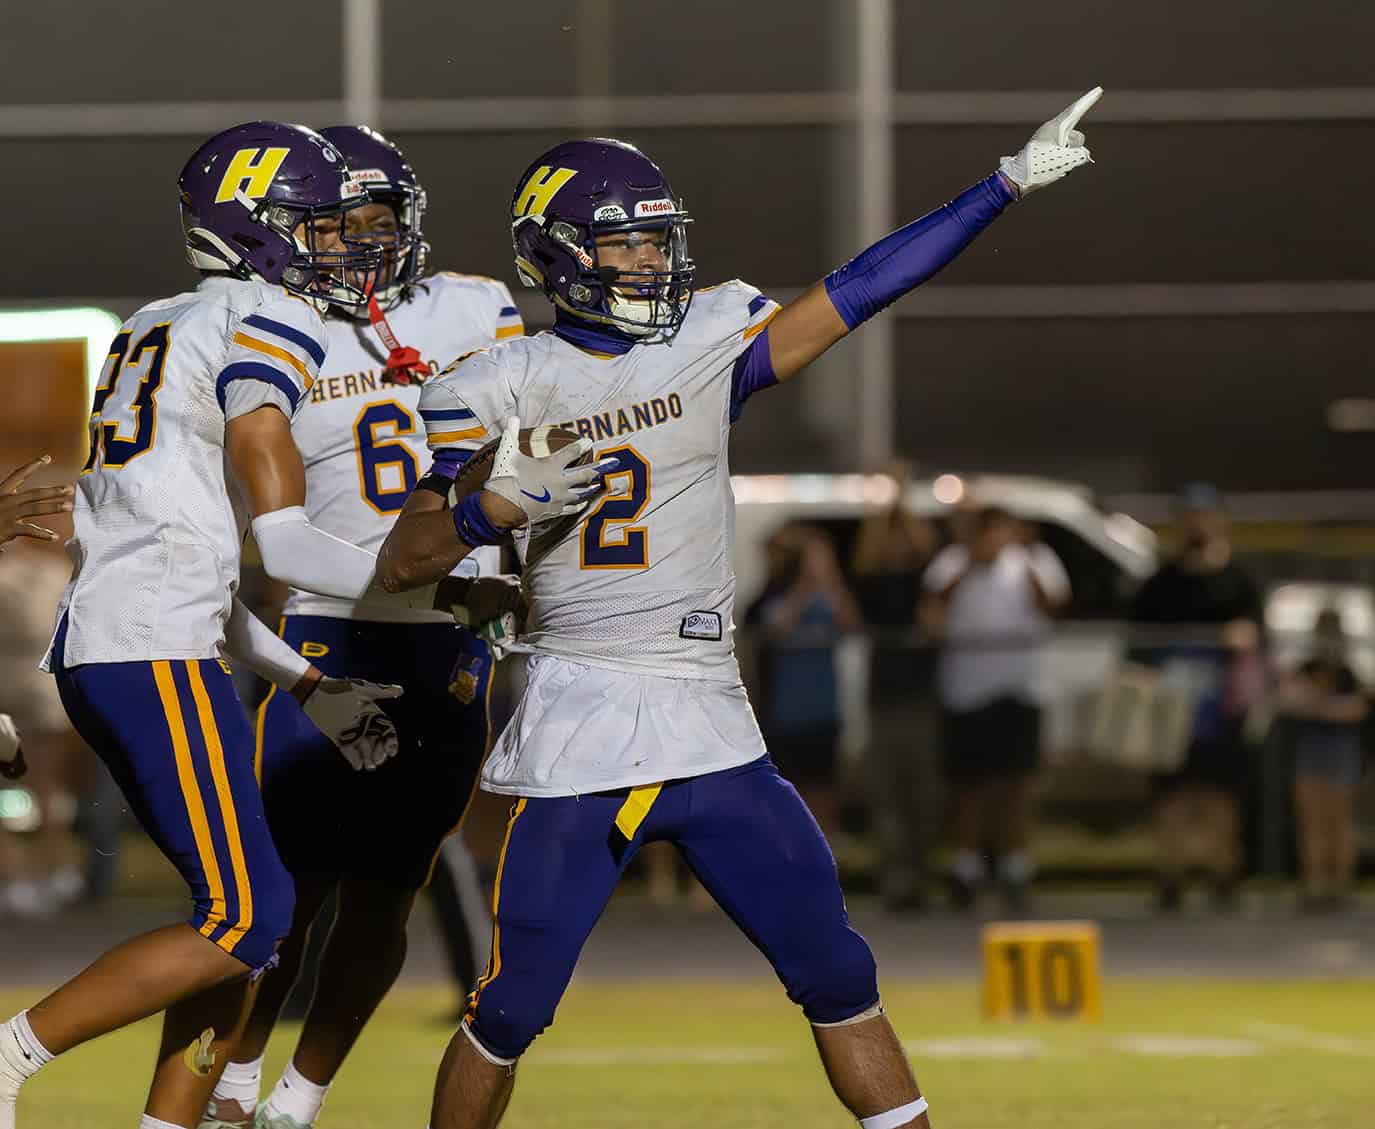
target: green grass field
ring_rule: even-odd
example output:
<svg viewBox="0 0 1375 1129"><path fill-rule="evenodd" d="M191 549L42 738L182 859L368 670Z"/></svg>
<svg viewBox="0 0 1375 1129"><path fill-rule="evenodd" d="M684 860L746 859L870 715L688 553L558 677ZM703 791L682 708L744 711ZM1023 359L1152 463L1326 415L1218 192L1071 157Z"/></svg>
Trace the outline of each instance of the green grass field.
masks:
<svg viewBox="0 0 1375 1129"><path fill-rule="evenodd" d="M978 990L973 983L909 983L888 985L887 1006L913 1056L937 1129L996 1129L1049 1126L1077 1129L1224 1129L1368 1129L1375 1121L1375 982L1114 981L1105 990L1105 1019L1098 1024L989 1023L977 1015ZM775 987L767 983L655 982L610 984L575 982L552 1029L527 1056L506 1125L515 1129L687 1129L717 1126L804 1129L853 1125L828 1092L804 1023ZM408 987L395 992L362 1040L329 1098L320 1125L325 1129L424 1129L434 1071L449 1033L444 1016L454 1004L446 990ZM147 1023L82 1048L46 1069L26 1090L18 1108L20 1129L102 1129L136 1124L158 1028ZM283 1029L269 1056L269 1085L290 1048L295 1028ZM0 1014L30 1002L32 993L0 992Z"/></svg>

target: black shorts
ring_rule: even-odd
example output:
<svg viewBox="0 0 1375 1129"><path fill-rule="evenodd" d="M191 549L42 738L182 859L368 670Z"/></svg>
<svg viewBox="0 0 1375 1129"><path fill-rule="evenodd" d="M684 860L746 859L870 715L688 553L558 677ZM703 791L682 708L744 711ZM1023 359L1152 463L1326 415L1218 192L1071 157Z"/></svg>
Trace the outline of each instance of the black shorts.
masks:
<svg viewBox="0 0 1375 1129"><path fill-rule="evenodd" d="M946 709L942 711L942 769L947 780L956 784L975 784L1002 777L1021 777L1033 774L1039 766L1041 708L1012 697L1003 697L973 710L961 711Z"/></svg>

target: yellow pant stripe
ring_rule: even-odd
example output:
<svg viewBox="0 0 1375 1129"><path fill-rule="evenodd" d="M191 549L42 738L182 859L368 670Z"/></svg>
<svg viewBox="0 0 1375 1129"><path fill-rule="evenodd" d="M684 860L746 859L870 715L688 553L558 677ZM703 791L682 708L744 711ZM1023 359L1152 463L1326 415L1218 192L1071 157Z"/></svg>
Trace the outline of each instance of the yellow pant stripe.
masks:
<svg viewBox="0 0 1375 1129"><path fill-rule="evenodd" d="M305 363L284 348L248 335L242 332L237 332L233 340L234 344L278 359L290 365L303 379L307 391L312 386L313 379L309 370Z"/></svg>
<svg viewBox="0 0 1375 1129"><path fill-rule="evenodd" d="M153 661L154 678L171 737L179 784L182 791L202 867L206 875L211 901L211 912L199 932L207 937L224 921L226 908L223 885L206 814L191 758L189 743L181 708L169 661Z"/></svg>
<svg viewBox="0 0 1375 1129"><path fill-rule="evenodd" d="M499 907L501 887L505 862L515 822L525 808L527 802L526 798L520 797L512 809L501 851L494 886L492 910L493 922L493 932L491 952L486 972L480 978L471 995L471 1002L467 1010L470 1018L475 1012L477 1001L483 989L499 975L501 969L500 946Z"/></svg>
<svg viewBox="0 0 1375 1129"><path fill-rule="evenodd" d="M653 784L634 787L618 812L614 823L628 841L632 839L649 813L664 786L661 782Z"/></svg>
<svg viewBox="0 0 1375 1129"><path fill-rule="evenodd" d="M498 341L523 335L524 330L522 325L514 325L496 328L495 339Z"/></svg>
<svg viewBox="0 0 1375 1129"><path fill-rule="evenodd" d="M253 924L253 904L250 880L238 824L234 799L227 775L224 753L212 707L197 661L187 661L186 666L191 689L210 764L233 869L238 899L238 920L217 942L225 951L231 952Z"/></svg>
<svg viewBox="0 0 1375 1129"><path fill-rule="evenodd" d="M268 693L258 708L255 729L254 774L260 789L262 784L262 766L264 750L265 728L268 707L273 697L278 692L278 687L274 684L269 689ZM286 623L285 616L280 616L277 633L279 637L284 637Z"/></svg>

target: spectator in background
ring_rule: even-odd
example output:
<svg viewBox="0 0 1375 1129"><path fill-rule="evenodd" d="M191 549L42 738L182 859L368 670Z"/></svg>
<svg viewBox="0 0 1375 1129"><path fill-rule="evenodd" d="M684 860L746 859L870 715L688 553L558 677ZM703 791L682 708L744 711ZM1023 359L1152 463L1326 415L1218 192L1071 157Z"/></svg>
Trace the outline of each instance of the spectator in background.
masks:
<svg viewBox="0 0 1375 1129"><path fill-rule="evenodd" d="M745 623L759 630L760 725L771 753L781 772L796 786L826 833L837 827L836 755L841 723L841 706L834 657L836 635L861 628L860 612L844 580L828 535L814 527L793 522L774 533L767 543L768 573L765 589L746 612Z"/></svg>
<svg viewBox="0 0 1375 1129"><path fill-rule="evenodd" d="M1348 904L1356 859L1353 801L1362 773L1362 728L1370 707L1355 673L1347 662L1346 642L1339 610L1328 608L1319 613L1314 626L1314 654L1281 682L1278 695L1279 713L1287 719L1295 761L1295 796L1305 908L1313 911L1340 910Z"/></svg>
<svg viewBox="0 0 1375 1129"><path fill-rule="evenodd" d="M921 576L943 540L935 524L907 509L910 468L899 461L885 471L896 485L893 503L868 515L861 525L852 556L852 573L859 605L874 634L869 667L870 728L867 778L881 856L880 889L886 905L894 911L915 911L926 907L928 876L927 860L938 827L940 790L935 758L934 655L916 636L917 611L921 593Z"/></svg>
<svg viewBox="0 0 1375 1129"><path fill-rule="evenodd" d="M1188 753L1179 771L1157 779L1156 827L1160 862L1158 905L1166 913L1180 907L1188 866L1197 865L1210 875L1217 904L1224 907L1233 903L1241 868L1241 798L1247 783L1248 767L1243 737L1244 716L1264 688L1260 651L1261 598L1257 586L1234 559L1222 497L1214 486L1199 483L1184 488L1177 501L1177 522L1182 541L1181 551L1148 579L1136 596L1130 617L1135 624L1173 627L1167 638L1139 638L1133 657L1160 670L1163 677L1196 690L1199 702Z"/></svg>
<svg viewBox="0 0 1375 1129"><path fill-rule="evenodd" d="M987 877L982 848L989 846L997 859L997 877L1012 910L1024 908L1033 871L1028 849L1032 786L1039 762L1041 708L1046 694L1039 658L1054 619L1068 604L1071 586L1061 562L1047 546L1035 540L1030 527L1002 509L986 506L975 514L969 543L948 546L931 562L924 579L923 619L931 632L943 640L937 680L942 709L943 767L951 794L955 856L950 877L953 902L959 908L969 908Z"/></svg>

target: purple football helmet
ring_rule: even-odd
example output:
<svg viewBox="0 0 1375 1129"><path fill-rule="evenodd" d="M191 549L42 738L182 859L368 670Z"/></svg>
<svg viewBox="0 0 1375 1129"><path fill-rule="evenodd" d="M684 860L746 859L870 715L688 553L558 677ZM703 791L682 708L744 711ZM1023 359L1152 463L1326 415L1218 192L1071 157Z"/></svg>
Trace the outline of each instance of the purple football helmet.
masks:
<svg viewBox="0 0 1375 1129"><path fill-rule="evenodd" d="M681 325L691 300L694 265L688 254L685 226L690 220L661 170L636 147L614 139L597 138L565 142L542 154L518 180L511 207L517 271L525 285L542 290L556 306L574 316L636 337L670 339ZM605 234L643 231L663 232L666 269L626 271L599 263L596 238Z"/></svg>
<svg viewBox="0 0 1375 1129"><path fill-rule="evenodd" d="M188 260L199 269L245 279L256 276L320 303L352 307L366 304L368 287L383 261L381 248L344 237L344 213L368 201L367 193L351 180L346 164L333 145L309 127L273 122L251 122L219 133L200 146L183 169L178 181ZM327 249L316 223L332 218L338 222L338 246ZM304 224L304 238L294 234Z"/></svg>
<svg viewBox="0 0 1375 1129"><path fill-rule="evenodd" d="M426 193L400 149L377 131L365 126L343 126L324 128L321 133L341 154L355 183L367 193L370 201L392 207L398 228L390 233L375 232L354 237L382 247L385 258L374 291L383 308L390 308L406 289L423 276L430 247L423 239L423 220L427 202Z"/></svg>

